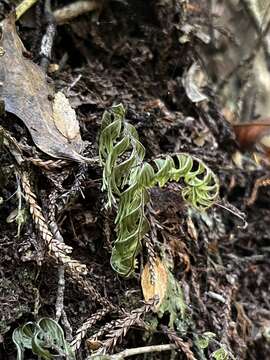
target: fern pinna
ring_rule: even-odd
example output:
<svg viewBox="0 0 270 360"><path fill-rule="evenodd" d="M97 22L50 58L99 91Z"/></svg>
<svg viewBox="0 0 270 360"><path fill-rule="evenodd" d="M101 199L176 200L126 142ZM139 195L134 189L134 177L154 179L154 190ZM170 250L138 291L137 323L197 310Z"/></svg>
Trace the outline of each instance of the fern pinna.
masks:
<svg viewBox="0 0 270 360"><path fill-rule="evenodd" d="M144 161L145 149L139 140L137 131L133 126L125 121L125 110L122 104L113 106L109 111L105 111L102 120L99 150L100 159L103 167L103 185L102 189L107 191L107 207L115 206L117 210L117 215L115 220L117 237L112 250L111 263L114 270L123 276L129 276L135 271L136 257L140 251L142 239L149 229L149 225L144 210L149 198L148 190L155 185L163 186L170 181L178 181L182 179L184 185L181 191L182 198L199 211L207 209L216 201L219 191L219 182L214 173L200 160L186 153L178 153L172 157L168 156L154 160L153 165Z"/></svg>

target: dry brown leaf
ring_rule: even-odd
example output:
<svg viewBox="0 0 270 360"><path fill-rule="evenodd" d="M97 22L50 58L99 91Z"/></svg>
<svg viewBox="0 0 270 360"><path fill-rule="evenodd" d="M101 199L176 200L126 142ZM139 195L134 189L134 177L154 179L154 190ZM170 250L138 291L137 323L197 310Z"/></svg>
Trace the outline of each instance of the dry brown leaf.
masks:
<svg viewBox="0 0 270 360"><path fill-rule="evenodd" d="M270 154L270 118L263 119L259 119L253 122L233 124L233 128L236 136L237 141L239 144L241 149L246 150L255 150L257 149L264 152L269 156Z"/></svg>
<svg viewBox="0 0 270 360"><path fill-rule="evenodd" d="M79 124L77 120L75 110L71 108L70 104L68 100L62 92L57 92L54 97L53 110L54 123L57 128L61 133L65 137L69 140L73 140L76 138L80 137L80 131Z"/></svg>
<svg viewBox="0 0 270 360"><path fill-rule="evenodd" d="M103 344L102 343L102 342L96 339L91 339L91 338L86 340L86 344L89 349L89 350L94 351L98 350Z"/></svg>
<svg viewBox="0 0 270 360"><path fill-rule="evenodd" d="M36 146L45 153L53 157L58 158L71 159L77 161L83 161L80 153L82 146L82 141L76 124L76 136L72 138L72 141L61 132L54 122L53 105L49 99L54 97L54 93L53 89L47 82L46 77L41 68L28 58L25 57L26 51L16 31L15 19L13 14L1 22L2 32L2 37L0 41L0 47L4 48L4 53L0 58L0 97L5 103L5 110L15 115L20 118L28 129ZM70 120L70 106L66 104L67 106L68 120ZM68 135L70 133L69 123L68 126ZM64 113L64 108L60 110ZM62 121L67 120L63 117Z"/></svg>
<svg viewBox="0 0 270 360"><path fill-rule="evenodd" d="M160 307L166 294L168 282L168 273L165 266L160 259L157 259L153 266L153 270L155 275L155 280L153 285L151 279L151 275L149 266L148 262L144 267L141 278L141 283L144 299L147 301L152 298L157 294L159 298L159 302L156 306L156 311Z"/></svg>

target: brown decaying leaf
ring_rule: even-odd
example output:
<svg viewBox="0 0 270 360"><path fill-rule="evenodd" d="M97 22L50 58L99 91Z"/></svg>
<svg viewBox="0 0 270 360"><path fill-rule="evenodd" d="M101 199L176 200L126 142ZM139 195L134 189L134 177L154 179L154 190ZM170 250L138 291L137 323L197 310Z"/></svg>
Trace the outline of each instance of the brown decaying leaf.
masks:
<svg viewBox="0 0 270 360"><path fill-rule="evenodd" d="M71 141L77 138L80 142L80 131L79 124L77 120L75 111L71 107L68 100L62 92L57 92L55 95L53 105L53 113L54 121L55 125L64 137Z"/></svg>
<svg viewBox="0 0 270 360"><path fill-rule="evenodd" d="M28 129L36 146L45 153L55 158L71 159L77 161L82 161L80 154L82 147L82 141L79 132L78 125L66 98L63 102L63 108L57 110L56 120L54 120L53 105L49 99L54 97L54 92L51 86L47 82L46 77L41 68L32 61L24 56L26 51L16 31L15 19L13 14L1 22L2 32L2 37L0 41L0 45L5 51L4 55L0 57L0 97L5 103L5 110L15 115L20 118ZM56 95L57 102L60 97L63 101L63 96ZM59 126L59 119L61 113L61 123ZM63 124L70 121L71 123ZM66 109L67 117L65 114Z"/></svg>
<svg viewBox="0 0 270 360"><path fill-rule="evenodd" d="M154 285L151 281L151 274L148 262L144 267L141 278L141 283L144 299L147 301L152 298L157 294L159 298L159 301L155 307L156 311L160 306L166 294L168 281L168 274L166 268L160 259L157 259L153 266L153 270L155 275Z"/></svg>
<svg viewBox="0 0 270 360"><path fill-rule="evenodd" d="M94 339L90 339L92 338L88 339L87 338L86 343L87 347L92 351L96 351L97 350L103 345L101 341Z"/></svg>
<svg viewBox="0 0 270 360"><path fill-rule="evenodd" d="M260 119L254 122L242 123L238 124L234 124L233 127L237 140L242 150L253 149L253 150L257 149L262 150L270 157L270 118L266 118L264 119Z"/></svg>

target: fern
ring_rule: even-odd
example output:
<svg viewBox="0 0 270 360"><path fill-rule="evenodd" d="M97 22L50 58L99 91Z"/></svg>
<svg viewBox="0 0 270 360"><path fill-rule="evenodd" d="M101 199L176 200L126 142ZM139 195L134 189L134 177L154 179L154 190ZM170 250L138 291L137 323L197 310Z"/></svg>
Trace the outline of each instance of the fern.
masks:
<svg viewBox="0 0 270 360"><path fill-rule="evenodd" d="M117 210L117 215L115 220L117 236L111 255L111 264L115 271L124 276L129 276L134 270L136 262L136 257L140 251L142 239L149 229L149 224L144 212L145 206L149 200L148 190L156 185L163 186L170 181L177 181L181 179L184 185L181 194L184 200L200 211L207 209L215 202L219 192L219 183L217 177L202 161L186 153L178 153L174 157L168 156L154 160L153 165L144 162L145 152L144 146L140 143L136 129L124 120L125 112L123 105L119 104L104 112L102 121L99 150L100 159L103 166L103 185L102 190L106 190L108 198L107 207L115 206Z"/></svg>

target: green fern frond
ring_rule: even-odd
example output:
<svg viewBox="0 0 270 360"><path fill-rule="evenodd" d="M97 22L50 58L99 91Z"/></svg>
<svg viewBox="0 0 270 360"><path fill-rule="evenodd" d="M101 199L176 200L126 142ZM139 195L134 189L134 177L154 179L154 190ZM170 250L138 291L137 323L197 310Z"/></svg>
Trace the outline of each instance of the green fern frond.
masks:
<svg viewBox="0 0 270 360"><path fill-rule="evenodd" d="M181 194L184 200L200 211L206 210L215 202L219 192L219 182L214 173L200 160L186 153L178 153L174 157L168 156L154 160L153 166L144 161L145 147L140 143L137 131L132 125L125 122L125 111L123 105L119 104L104 113L102 123L99 148L100 160L103 166L103 185L102 190L106 190L108 199L107 207L115 206L117 210L117 215L115 220L117 236L112 252L111 264L115 271L124 276L132 274L135 268L136 258L141 248L141 240L149 230L149 224L144 212L145 206L149 201L148 190L156 185L163 186L169 182L182 180L183 186Z"/></svg>
<svg viewBox="0 0 270 360"><path fill-rule="evenodd" d="M203 211L213 205L219 193L219 183L217 178L213 172L199 159L185 153L180 153L175 156L177 163L175 161L171 156L168 156L164 159L158 159L154 161L159 171L155 174L155 179L160 187L164 186L169 181L174 181L178 182L182 178L184 182L184 187L181 194L185 201L190 204L199 211Z"/></svg>

